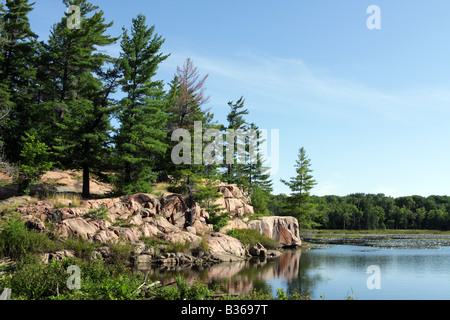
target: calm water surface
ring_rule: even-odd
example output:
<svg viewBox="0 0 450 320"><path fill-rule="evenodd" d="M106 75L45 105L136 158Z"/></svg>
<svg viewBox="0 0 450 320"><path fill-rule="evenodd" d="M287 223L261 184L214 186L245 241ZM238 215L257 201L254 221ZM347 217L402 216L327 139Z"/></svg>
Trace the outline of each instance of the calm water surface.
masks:
<svg viewBox="0 0 450 320"><path fill-rule="evenodd" d="M295 287L309 290L312 299L320 299L321 295L328 299L344 299L349 296L362 300L375 300L379 299L398 300L450 299L450 247L444 247L433 249L390 249L344 245L335 245L303 252L300 261L299 277L295 283L285 282L284 289ZM371 283L373 273L367 273L369 266L379 266L380 289L369 289L367 282Z"/></svg>
<svg viewBox="0 0 450 320"><path fill-rule="evenodd" d="M289 293L294 291L308 293L313 300L323 299L330 300L343 300L350 297L360 300L430 300L450 299L450 247L446 246L433 249L391 249L346 245L313 246L312 250L283 253L279 258L263 262L247 262L220 264L204 270L195 269L185 270L150 270L151 275L156 278L168 280L176 274L181 273L190 280L199 279L213 285L221 286L233 293L248 293L254 288L270 290L275 294L278 287ZM369 289L367 283L375 274L367 272L369 266L379 266L380 289Z"/></svg>

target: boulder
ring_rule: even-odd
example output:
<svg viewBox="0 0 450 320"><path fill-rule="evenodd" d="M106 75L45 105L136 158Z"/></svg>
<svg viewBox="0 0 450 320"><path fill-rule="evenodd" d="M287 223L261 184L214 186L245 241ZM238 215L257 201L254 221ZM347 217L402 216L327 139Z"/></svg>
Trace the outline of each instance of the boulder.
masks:
<svg viewBox="0 0 450 320"><path fill-rule="evenodd" d="M261 234L278 242L284 246L301 246L301 241L299 233L299 227L297 219L293 217L285 216L282 217L278 216L269 216L267 217L263 217L258 220L253 220L248 223L248 227L256 230Z"/></svg>
<svg viewBox="0 0 450 320"><path fill-rule="evenodd" d="M112 230L101 230L101 231L95 234L92 239L97 242L104 243L104 244L109 243L114 243L118 241L119 240L119 236Z"/></svg>
<svg viewBox="0 0 450 320"><path fill-rule="evenodd" d="M259 243L257 243L249 249L249 254L253 256L259 257L265 259L267 256L267 251L263 245Z"/></svg>
<svg viewBox="0 0 450 320"><path fill-rule="evenodd" d="M247 223L243 222L240 218L236 218L228 221L226 226L222 227L219 231L221 233L226 233L231 230L234 229L248 229Z"/></svg>
<svg viewBox="0 0 450 320"><path fill-rule="evenodd" d="M45 231L45 227L44 223L40 220L32 216L27 216L22 218L26 227L31 230L34 230L40 233Z"/></svg>
<svg viewBox="0 0 450 320"><path fill-rule="evenodd" d="M97 224L93 223L93 219L84 219L80 217L76 218L64 220L59 224L56 224L55 228L56 232L61 234L62 237L66 238L74 236L81 237L87 239L92 238L99 229Z"/></svg>
<svg viewBox="0 0 450 320"><path fill-rule="evenodd" d="M211 254L222 258L228 257L230 259L238 258L241 259L245 259L247 256L247 252L245 246L237 239L226 235L221 233L212 233L207 236L207 242L209 250ZM227 258L223 261L227 261Z"/></svg>
<svg viewBox="0 0 450 320"><path fill-rule="evenodd" d="M234 183L229 185L223 185L219 187L218 192L223 195L215 200L214 204L218 205L223 208L223 212L230 212L232 216L237 216L242 217L245 213L250 215L254 214L254 208L250 205L250 201L243 193Z"/></svg>

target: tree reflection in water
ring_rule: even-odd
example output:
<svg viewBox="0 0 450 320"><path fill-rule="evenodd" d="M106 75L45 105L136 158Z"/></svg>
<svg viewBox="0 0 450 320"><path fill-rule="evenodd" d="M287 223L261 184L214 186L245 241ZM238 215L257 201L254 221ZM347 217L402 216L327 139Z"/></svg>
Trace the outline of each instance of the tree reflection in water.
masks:
<svg viewBox="0 0 450 320"><path fill-rule="evenodd" d="M271 292L275 295L278 288L282 289L289 294L293 292L304 293L312 292L315 282L321 279L306 277L307 270L313 266L307 255L302 256L302 249L284 251L279 257L265 260L252 259L248 261L243 261L217 264L209 267L176 268L157 268L153 267L147 270L142 270L152 279L167 283L174 281L176 275L181 274L187 283L193 283L196 279L206 283L212 288L233 294L249 294L253 289Z"/></svg>

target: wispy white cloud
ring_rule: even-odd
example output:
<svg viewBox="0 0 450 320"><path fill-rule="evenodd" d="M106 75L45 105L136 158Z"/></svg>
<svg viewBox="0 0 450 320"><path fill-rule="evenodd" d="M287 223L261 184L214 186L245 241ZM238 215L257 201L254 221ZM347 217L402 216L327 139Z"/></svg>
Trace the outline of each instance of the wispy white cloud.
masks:
<svg viewBox="0 0 450 320"><path fill-rule="evenodd" d="M357 119L378 116L388 120L406 122L420 116L432 109L449 113L448 107L450 100L450 90L445 88L412 88L399 90L391 89L378 89L367 86L358 81L338 78L328 74L322 69L315 69L299 59L285 59L249 53L241 55L231 59L208 57L195 54L173 54L164 64L163 69L168 70L174 70L189 56L203 73L209 73L210 77L209 81L219 84L224 88L233 86L242 88L266 101L266 105L259 105L264 110L272 112L276 103L276 112L284 114L292 114L296 109L306 110L323 115L343 117Z"/></svg>

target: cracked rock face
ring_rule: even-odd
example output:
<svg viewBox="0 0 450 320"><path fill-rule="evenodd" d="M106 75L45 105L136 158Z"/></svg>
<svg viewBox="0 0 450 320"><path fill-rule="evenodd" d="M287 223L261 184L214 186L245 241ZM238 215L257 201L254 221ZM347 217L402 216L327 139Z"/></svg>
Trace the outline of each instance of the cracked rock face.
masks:
<svg viewBox="0 0 450 320"><path fill-rule="evenodd" d="M301 246L301 241L299 233L299 227L298 222L296 218L287 216L283 217L277 216L270 216L268 217L263 217L259 220L253 220L248 223L248 227L256 230L263 235L276 241L285 246Z"/></svg>
<svg viewBox="0 0 450 320"><path fill-rule="evenodd" d="M207 242L209 250L211 254L228 255L234 256L240 258L247 258L247 251L244 245L237 239L227 235L220 233L212 233L207 236Z"/></svg>

